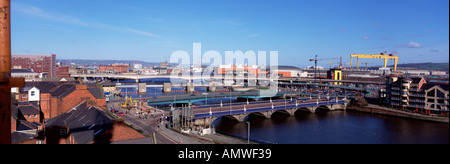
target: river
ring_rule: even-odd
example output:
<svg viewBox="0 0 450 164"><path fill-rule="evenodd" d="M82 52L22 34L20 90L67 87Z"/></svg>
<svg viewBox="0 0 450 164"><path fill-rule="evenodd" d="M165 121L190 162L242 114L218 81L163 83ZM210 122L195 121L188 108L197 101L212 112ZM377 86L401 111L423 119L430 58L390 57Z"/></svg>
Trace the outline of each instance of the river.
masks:
<svg viewBox="0 0 450 164"><path fill-rule="evenodd" d="M240 138L247 139L247 126L246 121L250 122L250 140L266 143L289 144L449 144L449 124L430 122L418 120L371 114L352 111L345 111L341 110L331 111L317 110L316 113L312 113L300 111L296 112L295 116L279 113L274 113L271 119L267 119L255 115L251 115L242 122L238 122L228 118L222 117L216 120L213 124L217 132L228 135L235 136Z"/></svg>

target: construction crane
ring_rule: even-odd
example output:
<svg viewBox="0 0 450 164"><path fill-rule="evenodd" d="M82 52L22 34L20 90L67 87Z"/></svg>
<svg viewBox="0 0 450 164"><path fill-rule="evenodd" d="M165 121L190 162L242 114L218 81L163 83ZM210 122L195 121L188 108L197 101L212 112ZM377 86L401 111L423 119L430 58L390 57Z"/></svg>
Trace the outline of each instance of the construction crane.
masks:
<svg viewBox="0 0 450 164"><path fill-rule="evenodd" d="M362 58L379 59L384 59L384 68L388 67L387 66L387 60L390 59L394 59L394 71L396 71L397 67L398 60L398 56L394 56L398 53L395 52L388 55L387 56L386 52L383 52L378 55L358 54L351 54L350 57L350 68L352 68L352 58L355 57L357 58L357 69L359 69L359 59Z"/></svg>
<svg viewBox="0 0 450 164"><path fill-rule="evenodd" d="M317 75L316 70L317 72L317 61L327 60L331 60L340 59L340 68L342 65L342 57L338 58L333 58L321 59L317 59L318 55L315 55L315 59L309 59L309 61L314 61L315 65L314 70L314 83L316 83L316 79Z"/></svg>

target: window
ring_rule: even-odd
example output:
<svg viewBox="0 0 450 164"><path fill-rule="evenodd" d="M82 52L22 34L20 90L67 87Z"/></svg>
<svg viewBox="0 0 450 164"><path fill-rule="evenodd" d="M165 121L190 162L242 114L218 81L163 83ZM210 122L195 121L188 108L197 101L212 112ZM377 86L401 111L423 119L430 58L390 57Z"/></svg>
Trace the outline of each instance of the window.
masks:
<svg viewBox="0 0 450 164"><path fill-rule="evenodd" d="M435 95L435 90L432 90L428 92L427 95L427 96L432 97L436 96Z"/></svg>
<svg viewBox="0 0 450 164"><path fill-rule="evenodd" d="M22 98L27 98L27 96L28 95L24 94L23 93Z"/></svg>
<svg viewBox="0 0 450 164"><path fill-rule="evenodd" d="M437 97L444 98L445 98L445 94L439 90L437 90Z"/></svg>
<svg viewBox="0 0 450 164"><path fill-rule="evenodd" d="M66 129L60 129L60 135L66 135L67 131Z"/></svg>
<svg viewBox="0 0 450 164"><path fill-rule="evenodd" d="M427 102L432 103L436 102L435 101L434 99L428 99Z"/></svg>
<svg viewBox="0 0 450 164"><path fill-rule="evenodd" d="M31 91L31 96L35 96L35 91Z"/></svg>

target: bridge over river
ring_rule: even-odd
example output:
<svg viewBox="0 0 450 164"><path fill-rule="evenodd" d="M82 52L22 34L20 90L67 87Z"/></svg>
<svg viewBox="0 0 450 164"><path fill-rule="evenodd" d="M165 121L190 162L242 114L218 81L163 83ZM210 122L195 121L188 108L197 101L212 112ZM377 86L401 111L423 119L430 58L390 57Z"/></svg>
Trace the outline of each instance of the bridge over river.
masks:
<svg viewBox="0 0 450 164"><path fill-rule="evenodd" d="M330 110L341 109L346 109L347 104L347 100L338 98L330 99L304 98L300 98L298 99L289 99L262 101L225 104L219 104L194 107L190 106L182 108L175 108L173 114L174 122L181 122L182 126L195 126L210 127L213 121L218 118L224 116L232 118L242 122L249 114L254 114L270 118L274 112L281 112L293 115L298 110L306 110L314 113L316 109L321 108ZM185 123L187 122L192 124Z"/></svg>

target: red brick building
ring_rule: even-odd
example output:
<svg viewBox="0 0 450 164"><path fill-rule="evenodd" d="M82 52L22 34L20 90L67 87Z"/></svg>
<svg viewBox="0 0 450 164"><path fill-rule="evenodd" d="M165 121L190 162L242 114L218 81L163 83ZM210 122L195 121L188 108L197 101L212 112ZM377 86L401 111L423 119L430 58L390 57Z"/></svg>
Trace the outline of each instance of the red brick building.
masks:
<svg viewBox="0 0 450 164"><path fill-rule="evenodd" d="M56 77L56 56L55 54L47 55L38 55L28 54L24 55L20 54L12 54L11 61L11 67L13 68L17 68L24 69L29 68L33 69L34 72L39 73L47 73L48 77Z"/></svg>
<svg viewBox="0 0 450 164"><path fill-rule="evenodd" d="M100 108L105 108L106 103L106 99L103 97L103 93L101 88L95 85L91 85L83 84L78 84L78 82L33 82L31 83L26 83L26 87L32 87L32 89L26 90L27 89L22 89L19 94L18 99L19 102L23 102L32 101L38 102L41 111L43 115L41 119L49 119L57 116L65 112L70 111L74 107L85 101L90 105L94 105ZM32 98L33 94L28 92L35 92ZM36 87L39 91L34 90Z"/></svg>
<svg viewBox="0 0 450 164"><path fill-rule="evenodd" d="M87 100L66 113L58 116L47 121L45 128L45 144L89 144L96 143L107 144L116 141L134 139L143 138L146 137L124 124L123 120L115 120L106 114L105 112L98 108L94 107L88 105Z"/></svg>
<svg viewBox="0 0 450 164"><path fill-rule="evenodd" d="M69 72L69 67L67 66L58 66L57 68L56 66L55 77L65 78L63 77L70 77Z"/></svg>
<svg viewBox="0 0 450 164"><path fill-rule="evenodd" d="M99 66L99 70L97 71L102 72L109 72L120 73L124 73L128 72L129 65L127 64L114 64L110 65L105 65Z"/></svg>
<svg viewBox="0 0 450 164"><path fill-rule="evenodd" d="M23 119L29 122L40 122L40 113L39 108L32 104L19 104L18 108L19 110L20 117L23 117Z"/></svg>
<svg viewBox="0 0 450 164"><path fill-rule="evenodd" d="M217 70L218 75L219 74L226 75L239 75L237 74L247 75L251 76L256 77L261 73L266 73L268 72L263 72L259 69L258 69L256 65L252 66L245 66L239 65L241 66L229 65L220 65Z"/></svg>

